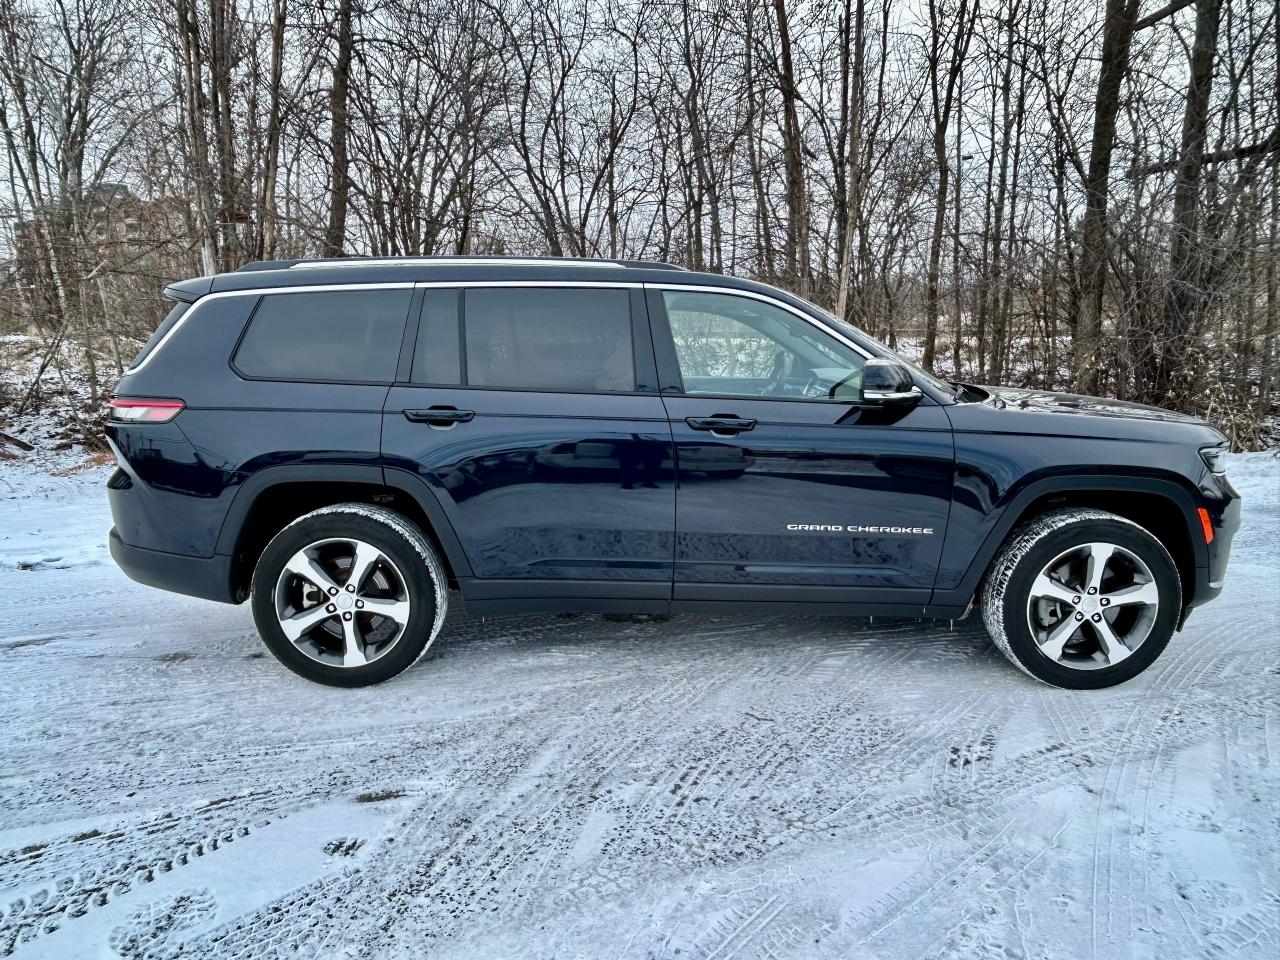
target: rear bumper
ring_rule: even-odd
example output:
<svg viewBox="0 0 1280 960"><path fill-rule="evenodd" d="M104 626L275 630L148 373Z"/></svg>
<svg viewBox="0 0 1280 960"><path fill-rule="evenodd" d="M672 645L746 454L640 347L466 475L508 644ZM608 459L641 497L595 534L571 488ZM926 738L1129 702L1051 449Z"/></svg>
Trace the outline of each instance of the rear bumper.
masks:
<svg viewBox="0 0 1280 960"><path fill-rule="evenodd" d="M235 596L231 586L231 558L227 556L195 557L131 546L123 542L114 526L109 535L109 547L112 558L125 574L137 582L160 589L224 603L239 603L243 598Z"/></svg>

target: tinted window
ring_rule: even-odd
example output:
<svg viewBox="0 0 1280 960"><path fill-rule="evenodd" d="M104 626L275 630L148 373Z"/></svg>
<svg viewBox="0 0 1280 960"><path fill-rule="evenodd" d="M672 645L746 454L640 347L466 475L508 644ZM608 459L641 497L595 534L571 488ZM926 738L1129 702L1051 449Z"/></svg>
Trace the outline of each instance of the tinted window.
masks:
<svg viewBox="0 0 1280 960"><path fill-rule="evenodd" d="M461 383L459 316L458 309L459 291L451 289L426 289L424 295L414 355L411 378L414 383L454 385Z"/></svg>
<svg viewBox="0 0 1280 960"><path fill-rule="evenodd" d="M177 302L156 329L130 364L131 369L137 367L145 359L185 313L191 305L184 302Z"/></svg>
<svg viewBox="0 0 1280 960"><path fill-rule="evenodd" d="M860 400L863 356L795 314L755 299L723 294L666 291L663 295L685 393L799 399Z"/></svg>
<svg viewBox="0 0 1280 960"><path fill-rule="evenodd" d="M465 359L468 385L516 389L538 389L613 392L630 392L636 387L628 290L612 289L472 288L464 292Z"/></svg>
<svg viewBox="0 0 1280 960"><path fill-rule="evenodd" d="M394 380L411 290L390 289L266 295L258 306L233 360L237 369L247 376L281 379L363 382L389 382Z"/></svg>

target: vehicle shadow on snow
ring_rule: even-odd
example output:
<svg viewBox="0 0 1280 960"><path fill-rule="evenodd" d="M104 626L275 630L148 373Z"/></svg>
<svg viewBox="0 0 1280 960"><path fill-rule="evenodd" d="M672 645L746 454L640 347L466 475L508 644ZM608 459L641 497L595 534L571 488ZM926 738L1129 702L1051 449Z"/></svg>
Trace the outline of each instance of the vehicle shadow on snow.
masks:
<svg viewBox="0 0 1280 960"><path fill-rule="evenodd" d="M602 658L616 657L621 651L629 659L652 659L655 664L712 658L728 661L741 654L837 655L879 664L915 662L955 665L973 660L1007 680L1016 675L993 645L979 617L959 621L899 618L775 617L741 617L714 615L681 615L545 614L471 618L456 601L444 626L422 661L476 659L500 648L536 656L539 651L571 651L577 654L599 653Z"/></svg>

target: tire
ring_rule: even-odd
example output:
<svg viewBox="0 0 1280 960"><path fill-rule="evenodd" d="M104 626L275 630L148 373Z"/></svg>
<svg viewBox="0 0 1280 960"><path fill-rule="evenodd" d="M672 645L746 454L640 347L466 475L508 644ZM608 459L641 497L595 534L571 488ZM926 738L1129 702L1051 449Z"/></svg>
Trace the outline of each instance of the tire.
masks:
<svg viewBox="0 0 1280 960"><path fill-rule="evenodd" d="M996 646L1020 669L1044 683L1070 689L1095 689L1121 684L1145 670L1167 646L1181 614L1182 594L1178 571L1166 548L1144 528L1120 516L1096 509L1063 509L1042 514L1017 529L999 551L986 576L981 596L983 619Z"/></svg>
<svg viewBox="0 0 1280 960"><path fill-rule="evenodd" d="M253 573L251 605L259 633L270 652L289 669L312 682L341 687L358 687L384 682L404 671L423 656L441 629L448 607L448 579L436 550L419 529L402 515L381 507L358 503L346 503L320 508L290 523L268 543Z"/></svg>

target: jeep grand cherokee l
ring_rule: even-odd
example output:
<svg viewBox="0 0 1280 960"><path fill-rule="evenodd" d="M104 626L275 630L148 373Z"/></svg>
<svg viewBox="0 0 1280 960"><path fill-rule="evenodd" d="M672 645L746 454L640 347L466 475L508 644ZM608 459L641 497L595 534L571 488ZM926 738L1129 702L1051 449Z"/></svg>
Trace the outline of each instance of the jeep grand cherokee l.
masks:
<svg viewBox="0 0 1280 960"><path fill-rule="evenodd" d="M943 382L903 361L870 337L793 295L758 283L631 260L365 259L266 262L169 286L174 307L117 387L106 432L120 466L109 480L112 557L135 581L208 599L250 604L264 642L287 667L314 681L352 687L390 679L423 655L441 628L453 589L473 614L542 611L785 613L961 618L976 602L998 647L1030 676L1066 688L1104 687L1128 680L1153 662L1193 608L1219 594L1241 503L1220 468L1224 436L1196 418L1115 400Z"/></svg>

